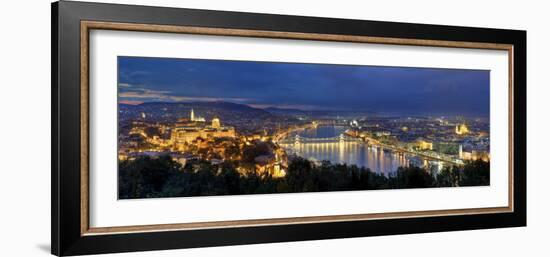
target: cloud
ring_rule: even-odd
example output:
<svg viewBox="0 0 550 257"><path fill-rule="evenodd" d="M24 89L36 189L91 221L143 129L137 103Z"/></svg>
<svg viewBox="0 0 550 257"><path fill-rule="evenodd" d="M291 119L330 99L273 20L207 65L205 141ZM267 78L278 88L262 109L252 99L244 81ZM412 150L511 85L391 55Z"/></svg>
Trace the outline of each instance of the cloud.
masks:
<svg viewBox="0 0 550 257"><path fill-rule="evenodd" d="M121 92L119 93L119 97L124 98L143 98L147 99L148 98L157 99L161 99L166 97L168 96L162 93L151 92L135 91L129 91L127 92Z"/></svg>
<svg viewBox="0 0 550 257"><path fill-rule="evenodd" d="M118 102L121 104L134 105L138 105L143 103L142 101L138 101L126 100L122 100Z"/></svg>
<svg viewBox="0 0 550 257"><path fill-rule="evenodd" d="M135 101L138 99L142 101L160 101L183 102L204 102L227 101L231 102L244 103L252 100L248 98L216 97L188 96L172 95L172 91L162 90L154 90L143 88L143 86L137 86L125 83L119 83L119 91L118 96L124 99L121 101Z"/></svg>
<svg viewBox="0 0 550 257"><path fill-rule="evenodd" d="M171 91L163 90L154 90L145 88L145 86L141 85L135 85L127 83L118 83L119 95L122 93L122 94L129 93L133 93L137 95L144 95L142 96L150 95L160 95L169 94L170 92Z"/></svg>

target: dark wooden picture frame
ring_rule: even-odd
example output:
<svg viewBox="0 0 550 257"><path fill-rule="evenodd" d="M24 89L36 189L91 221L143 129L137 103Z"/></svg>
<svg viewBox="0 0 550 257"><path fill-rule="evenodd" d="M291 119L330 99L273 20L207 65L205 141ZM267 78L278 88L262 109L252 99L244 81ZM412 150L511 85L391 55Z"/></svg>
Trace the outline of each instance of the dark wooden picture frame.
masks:
<svg viewBox="0 0 550 257"><path fill-rule="evenodd" d="M184 9L61 1L52 4L52 236L52 255L71 255L231 245L368 236L525 226L526 222L526 31L367 21ZM88 197L88 128L88 36L91 29L239 36L389 44L508 50L509 56L509 91L510 95L509 136L510 140L509 159L509 207L379 214L349 215L240 221L191 223L103 228L89 228Z"/></svg>

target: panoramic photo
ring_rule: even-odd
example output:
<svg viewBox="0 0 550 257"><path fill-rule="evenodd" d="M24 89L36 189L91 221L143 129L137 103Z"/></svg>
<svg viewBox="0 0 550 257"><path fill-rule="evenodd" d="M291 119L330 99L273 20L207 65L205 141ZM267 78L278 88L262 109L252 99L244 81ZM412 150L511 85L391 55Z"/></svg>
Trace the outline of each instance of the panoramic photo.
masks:
<svg viewBox="0 0 550 257"><path fill-rule="evenodd" d="M481 186L490 186L490 75L488 70L325 64L136 57L118 56L118 199L126 199L336 191Z"/></svg>

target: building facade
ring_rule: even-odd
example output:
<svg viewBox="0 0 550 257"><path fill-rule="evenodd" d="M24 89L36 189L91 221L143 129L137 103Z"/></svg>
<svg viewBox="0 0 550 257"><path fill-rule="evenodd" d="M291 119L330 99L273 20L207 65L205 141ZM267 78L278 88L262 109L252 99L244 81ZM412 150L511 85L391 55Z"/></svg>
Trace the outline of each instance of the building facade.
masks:
<svg viewBox="0 0 550 257"><path fill-rule="evenodd" d="M196 122L205 119L202 117L196 117L193 108L190 114L190 119L192 123L186 125L178 126L172 129L171 136L171 140L175 150L183 150L186 144L190 144L200 138L204 139L222 137L229 137L233 138L237 136L236 135L234 127L228 126L221 126L221 121L218 117L213 118L210 125L202 125Z"/></svg>

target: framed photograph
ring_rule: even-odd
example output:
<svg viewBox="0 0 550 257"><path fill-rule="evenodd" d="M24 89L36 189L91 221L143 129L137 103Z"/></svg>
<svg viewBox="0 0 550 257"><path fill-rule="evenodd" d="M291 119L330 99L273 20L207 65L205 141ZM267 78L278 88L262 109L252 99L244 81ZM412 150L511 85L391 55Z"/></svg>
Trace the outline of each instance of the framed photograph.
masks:
<svg viewBox="0 0 550 257"><path fill-rule="evenodd" d="M526 31L261 14L60 1L52 5L52 254L73 255L336 238L526 226Z"/></svg>

